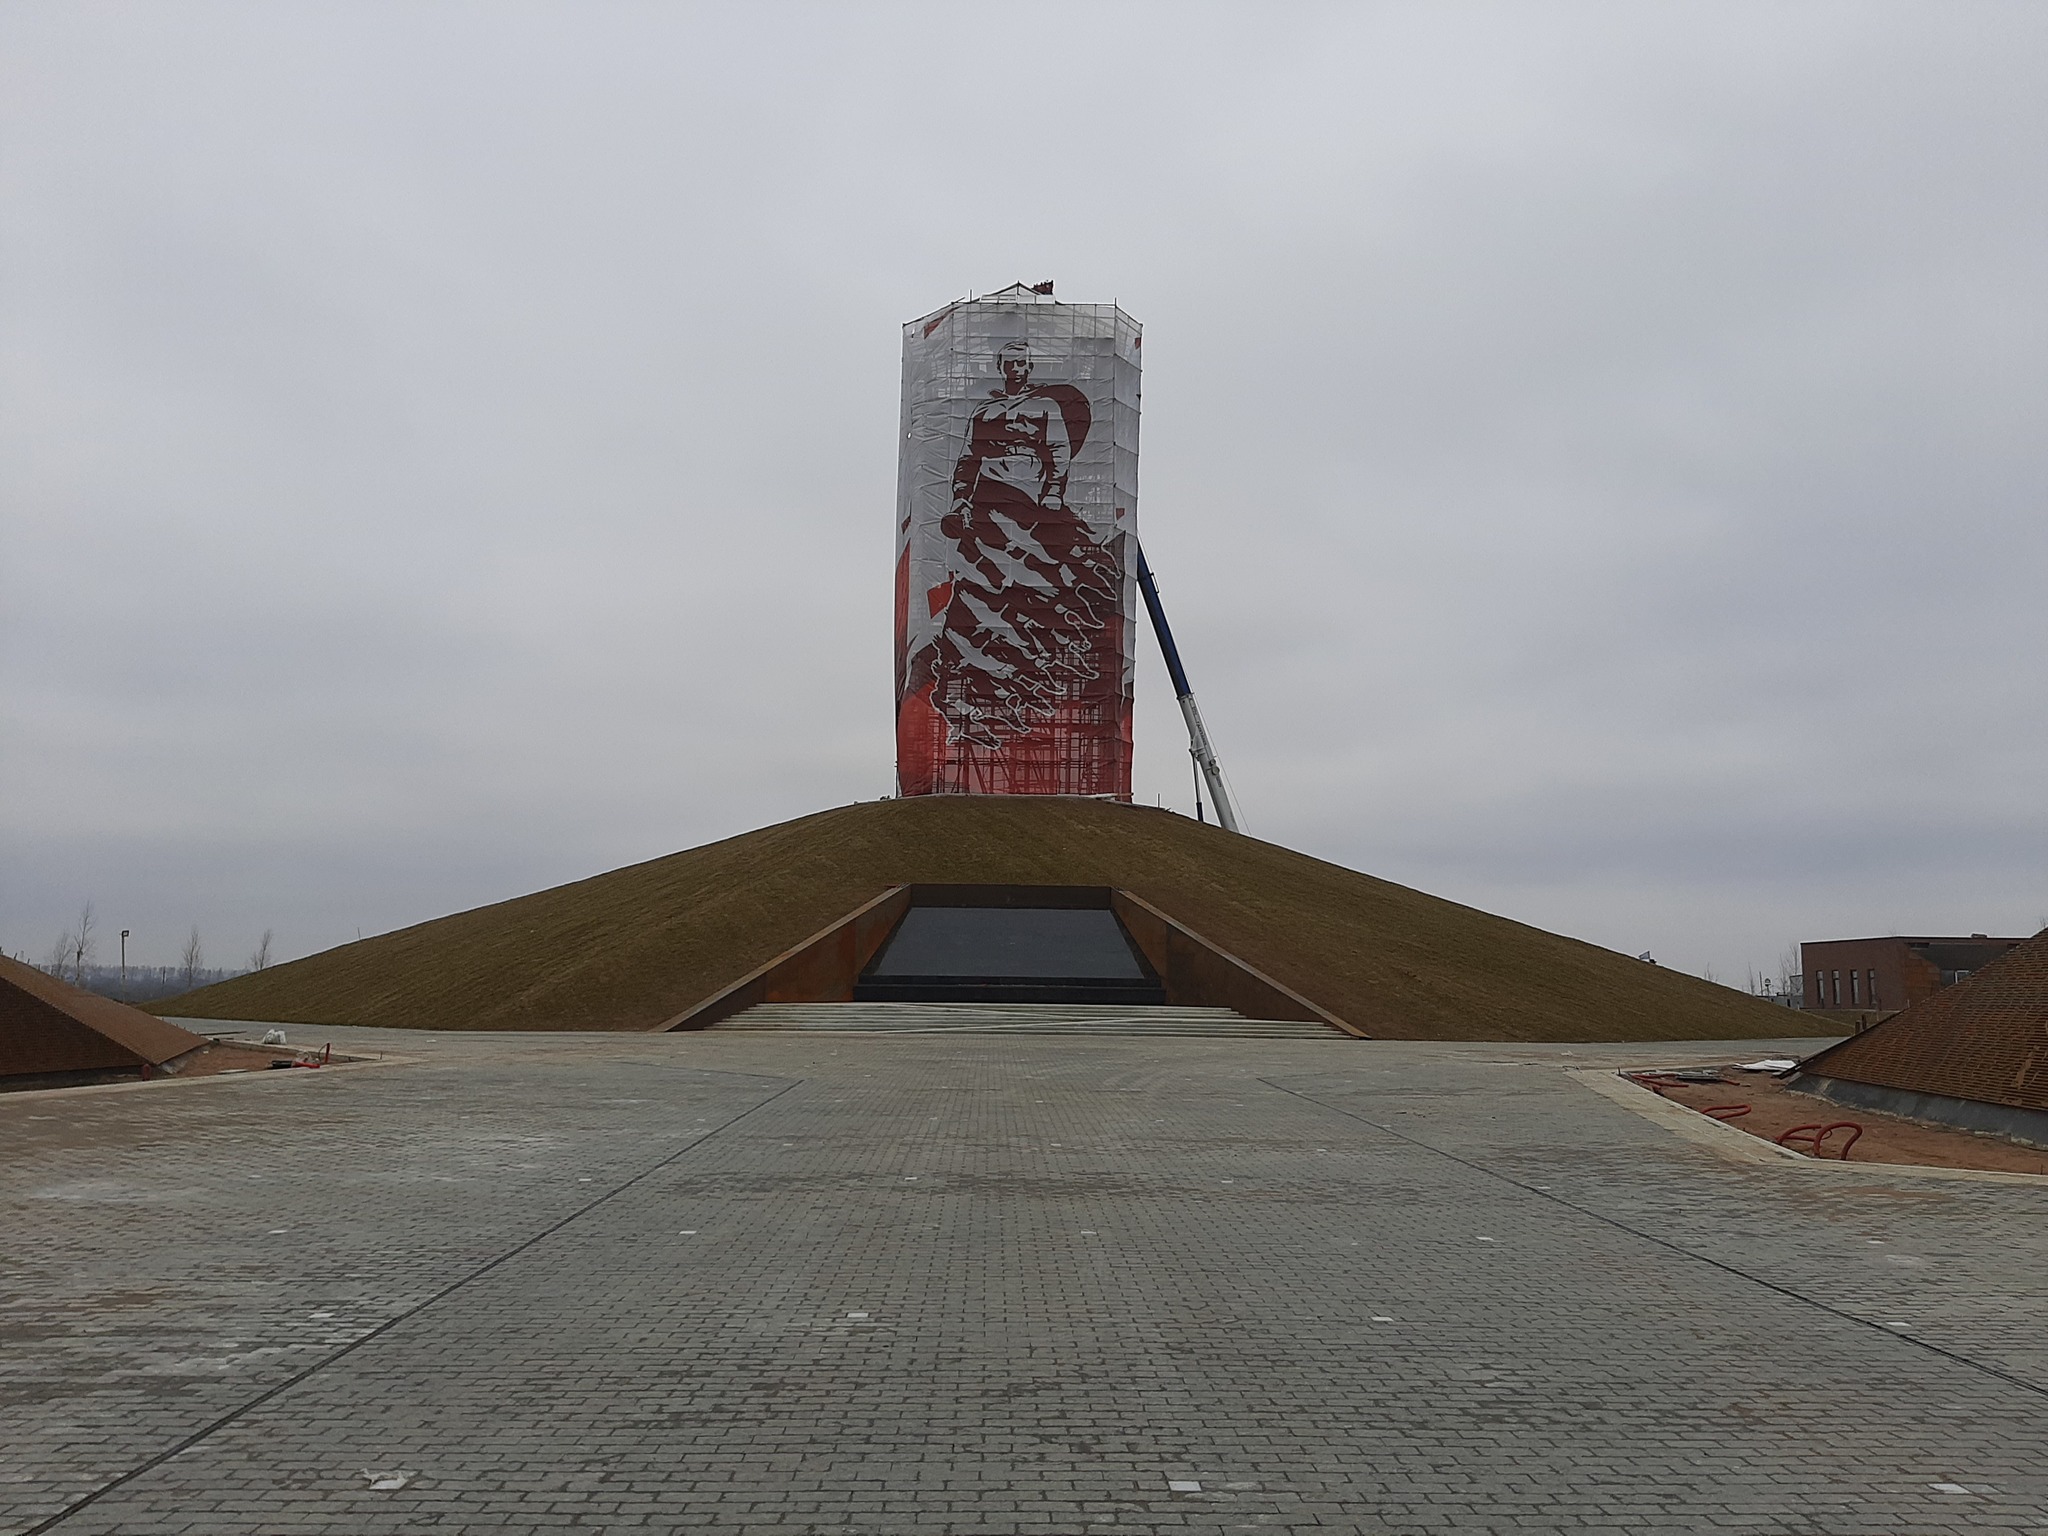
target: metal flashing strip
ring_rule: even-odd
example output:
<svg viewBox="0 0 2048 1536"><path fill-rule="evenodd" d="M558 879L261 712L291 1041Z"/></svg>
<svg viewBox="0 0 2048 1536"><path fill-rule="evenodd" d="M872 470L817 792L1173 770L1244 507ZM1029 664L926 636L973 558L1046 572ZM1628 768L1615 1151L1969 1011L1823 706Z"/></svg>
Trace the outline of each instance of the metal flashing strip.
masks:
<svg viewBox="0 0 2048 1536"><path fill-rule="evenodd" d="M1834 1103L1962 1130L2004 1136L2033 1148L2048 1149L2048 1111L1818 1074L1800 1073L1788 1081L1787 1086Z"/></svg>

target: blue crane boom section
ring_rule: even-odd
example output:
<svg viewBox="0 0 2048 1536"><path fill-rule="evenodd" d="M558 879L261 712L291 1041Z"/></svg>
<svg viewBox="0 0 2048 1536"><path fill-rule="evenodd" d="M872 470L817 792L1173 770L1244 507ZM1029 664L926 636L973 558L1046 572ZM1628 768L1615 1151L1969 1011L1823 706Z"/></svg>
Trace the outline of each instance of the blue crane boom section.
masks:
<svg viewBox="0 0 2048 1536"><path fill-rule="evenodd" d="M1232 832L1239 830L1235 809L1225 788L1220 763L1211 745L1169 625L1155 581L1141 546L1136 545L1138 582L1189 733L1190 753L1202 781L1207 783L1220 825ZM1200 815L1199 794L1196 807Z"/></svg>

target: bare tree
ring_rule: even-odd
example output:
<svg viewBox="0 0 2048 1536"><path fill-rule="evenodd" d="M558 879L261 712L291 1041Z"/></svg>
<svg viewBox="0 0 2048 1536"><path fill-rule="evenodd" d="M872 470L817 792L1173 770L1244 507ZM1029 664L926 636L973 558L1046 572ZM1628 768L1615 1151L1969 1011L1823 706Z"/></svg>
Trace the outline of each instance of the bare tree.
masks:
<svg viewBox="0 0 2048 1536"><path fill-rule="evenodd" d="M55 941L42 968L48 973L60 979L64 977L67 968L71 962L76 941L75 935L68 927Z"/></svg>
<svg viewBox="0 0 2048 1536"><path fill-rule="evenodd" d="M259 945L250 957L248 967L250 971L259 971L268 967L271 962L271 952L273 936L273 930L266 928L263 933Z"/></svg>
<svg viewBox="0 0 2048 1536"><path fill-rule="evenodd" d="M204 962L204 955L199 931L195 923L192 928L181 957L181 975L185 986L188 990L195 985L197 976Z"/></svg>
<svg viewBox="0 0 2048 1536"><path fill-rule="evenodd" d="M84 903L74 937L73 978L77 985L84 986L86 967L95 959L96 945L94 904L89 900Z"/></svg>

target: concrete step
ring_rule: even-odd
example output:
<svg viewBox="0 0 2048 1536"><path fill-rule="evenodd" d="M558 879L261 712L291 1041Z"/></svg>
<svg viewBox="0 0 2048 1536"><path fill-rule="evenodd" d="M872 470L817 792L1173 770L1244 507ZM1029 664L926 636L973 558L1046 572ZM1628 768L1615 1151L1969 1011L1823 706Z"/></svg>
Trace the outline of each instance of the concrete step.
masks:
<svg viewBox="0 0 2048 1536"><path fill-rule="evenodd" d="M1082 1035L1343 1039L1348 1037L1319 1023L1249 1019L1226 1008L1194 1007L1044 1004L854 1002L817 1004L764 1003L745 1010L711 1027L724 1030L889 1033L1040 1033Z"/></svg>

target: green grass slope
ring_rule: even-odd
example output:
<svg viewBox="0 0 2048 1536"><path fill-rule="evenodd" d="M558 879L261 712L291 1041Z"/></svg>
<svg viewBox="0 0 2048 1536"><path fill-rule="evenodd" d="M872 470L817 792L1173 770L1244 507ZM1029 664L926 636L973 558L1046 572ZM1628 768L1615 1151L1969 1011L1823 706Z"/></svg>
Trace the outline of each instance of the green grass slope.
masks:
<svg viewBox="0 0 2048 1536"><path fill-rule="evenodd" d="M172 1016L453 1029L643 1030L683 1011L895 883L1107 884L1130 889L1268 974L1375 1036L1453 1040L1630 1040L1780 1037L1794 1021L1783 1011L1729 989L1155 809L1057 797L931 797L845 806L577 882L364 940L189 993L157 1007Z"/></svg>

